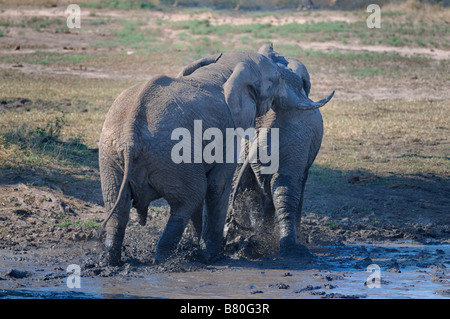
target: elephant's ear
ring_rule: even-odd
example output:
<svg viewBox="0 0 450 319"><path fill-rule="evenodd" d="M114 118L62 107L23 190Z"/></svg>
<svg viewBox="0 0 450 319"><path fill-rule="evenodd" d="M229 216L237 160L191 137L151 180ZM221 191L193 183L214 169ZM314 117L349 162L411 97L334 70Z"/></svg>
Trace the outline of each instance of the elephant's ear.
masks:
<svg viewBox="0 0 450 319"><path fill-rule="evenodd" d="M287 58L288 63L287 68L291 70L301 78L303 82L303 87L307 96L309 96L310 91L311 87L309 72L307 70L304 64L297 59L293 58Z"/></svg>
<svg viewBox="0 0 450 319"><path fill-rule="evenodd" d="M237 64L229 79L224 83L223 87L225 99L231 113L234 122L235 128L242 128L245 130L250 127L254 127L257 106L256 95L260 80L260 73L254 64L254 62L249 60L250 61L241 62Z"/></svg>
<svg viewBox="0 0 450 319"><path fill-rule="evenodd" d="M288 62L285 57L273 50L273 45L271 42L270 44L266 44L262 45L258 51L258 53L263 55L270 59L273 62L277 64L281 67L285 67L289 63Z"/></svg>
<svg viewBox="0 0 450 319"><path fill-rule="evenodd" d="M273 55L273 43L268 43L270 44L263 44L257 52L269 58L272 53Z"/></svg>

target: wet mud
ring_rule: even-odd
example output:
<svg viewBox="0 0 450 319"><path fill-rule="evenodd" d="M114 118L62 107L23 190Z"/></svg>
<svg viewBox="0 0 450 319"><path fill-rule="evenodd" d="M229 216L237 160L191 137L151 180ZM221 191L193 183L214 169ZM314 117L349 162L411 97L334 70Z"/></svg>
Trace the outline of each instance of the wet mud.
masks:
<svg viewBox="0 0 450 319"><path fill-rule="evenodd" d="M125 244L123 264L117 267L106 266L102 261L102 246L95 241L59 244L44 248L3 250L0 259L0 298L50 298L54 299L135 298L243 298L247 299L260 298L341 299L402 298L438 299L450 297L450 244L422 244L406 241L372 244L332 244L309 247L314 255L313 260L307 261L294 257L283 257L276 254L256 259L243 258L239 253L225 255L219 260L211 264L202 264L194 254L198 248L191 240L185 238L172 259L161 265L154 265L139 252L139 248ZM149 257L153 254L155 242L149 246ZM73 272L73 265L80 268Z"/></svg>

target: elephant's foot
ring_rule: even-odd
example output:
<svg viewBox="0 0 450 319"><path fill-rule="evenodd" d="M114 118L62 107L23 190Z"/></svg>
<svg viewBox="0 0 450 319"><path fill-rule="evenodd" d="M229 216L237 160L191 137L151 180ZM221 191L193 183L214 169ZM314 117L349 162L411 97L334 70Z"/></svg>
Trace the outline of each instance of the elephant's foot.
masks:
<svg viewBox="0 0 450 319"><path fill-rule="evenodd" d="M185 227L186 222L181 218L171 215L161 236L158 242L155 254L153 261L156 264L163 263L174 253L181 238Z"/></svg>
<svg viewBox="0 0 450 319"><path fill-rule="evenodd" d="M197 256L200 262L207 264L210 264L215 262L225 257L222 253L222 246L210 240L208 241L203 240L205 239L201 239L200 242L200 246L201 248Z"/></svg>
<svg viewBox="0 0 450 319"><path fill-rule="evenodd" d="M279 254L281 257L294 258L299 258L303 260L308 262L314 260L315 256L306 246L298 244L294 241L287 238L283 238L280 242L280 249Z"/></svg>
<svg viewBox="0 0 450 319"><path fill-rule="evenodd" d="M222 253L216 253L218 252L213 253L209 252L206 250L201 250L196 256L201 263L207 264L211 264L215 262L219 261L225 258L225 255Z"/></svg>
<svg viewBox="0 0 450 319"><path fill-rule="evenodd" d="M120 266L121 264L121 247L116 247L116 245L112 245L107 241L105 245L105 261L107 265L112 266Z"/></svg>
<svg viewBox="0 0 450 319"><path fill-rule="evenodd" d="M161 264L167 260L168 258L169 257L159 254L155 254L154 259L153 257L152 263L156 265Z"/></svg>
<svg viewBox="0 0 450 319"><path fill-rule="evenodd" d="M152 262L154 263L152 264L161 264L165 262L169 259L173 252L172 249L166 249L159 247L157 247L157 249Z"/></svg>

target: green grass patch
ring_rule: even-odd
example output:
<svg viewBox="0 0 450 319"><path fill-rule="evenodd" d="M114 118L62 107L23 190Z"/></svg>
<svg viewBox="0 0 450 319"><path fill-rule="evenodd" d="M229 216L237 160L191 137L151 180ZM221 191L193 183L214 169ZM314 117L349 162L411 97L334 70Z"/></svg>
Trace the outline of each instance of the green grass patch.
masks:
<svg viewBox="0 0 450 319"><path fill-rule="evenodd" d="M34 54L19 54L12 56L2 57L0 54L0 61L7 63L26 63L48 65L56 65L79 64L80 62L94 60L98 59L110 53L84 54L79 54L71 52L58 52L44 51L36 50Z"/></svg>
<svg viewBox="0 0 450 319"><path fill-rule="evenodd" d="M212 35L210 34L224 35L228 33L235 34L248 34L255 38L272 38L277 35L286 36L294 36L306 33L324 33L343 32L345 33L349 32L351 25L345 22L314 22L314 21L302 24L296 23L291 23L277 26L270 23L257 23L245 25L234 25L230 24L216 25L212 25L208 19L199 20L194 18L193 20L177 21L173 22L159 19L158 24L164 24L176 29L184 29L195 35Z"/></svg>
<svg viewBox="0 0 450 319"><path fill-rule="evenodd" d="M83 221L75 220L71 220L67 218L66 218L56 224L56 226L62 228L66 228L70 226L78 226L83 228L92 229L97 229L101 224L95 219L90 219Z"/></svg>
<svg viewBox="0 0 450 319"><path fill-rule="evenodd" d="M107 21L105 19L101 18L97 19L94 19L89 21L90 24L93 25L103 25L107 24Z"/></svg>
<svg viewBox="0 0 450 319"><path fill-rule="evenodd" d="M23 28L29 28L33 29L37 31L41 31L41 29L47 29L51 27L61 28L65 26L66 26L66 20L63 18L53 18L37 16L34 16L30 18L25 18L21 20L21 22L16 25L10 23L9 26L19 26Z"/></svg>
<svg viewBox="0 0 450 319"><path fill-rule="evenodd" d="M351 73L357 76L362 77L378 75L381 75L385 73L377 67L367 67L365 68L355 69L350 72Z"/></svg>
<svg viewBox="0 0 450 319"><path fill-rule="evenodd" d="M119 22L121 23L121 27L117 29L113 30L114 40L105 42L105 41L98 42L92 46L95 47L111 47L124 46L135 49L143 49L147 48L157 42L160 35L159 28L152 29L152 28L143 30L141 27L144 23L140 21L128 21L121 19Z"/></svg>
<svg viewBox="0 0 450 319"><path fill-rule="evenodd" d="M25 165L42 165L49 162L63 166L80 167L90 163L89 166L96 166L96 154L84 144L81 137L64 140L62 133L63 129L66 124L64 113L56 117L50 122L44 124L32 125L27 123L8 130L2 130L0 133L0 150L15 157L17 161Z"/></svg>

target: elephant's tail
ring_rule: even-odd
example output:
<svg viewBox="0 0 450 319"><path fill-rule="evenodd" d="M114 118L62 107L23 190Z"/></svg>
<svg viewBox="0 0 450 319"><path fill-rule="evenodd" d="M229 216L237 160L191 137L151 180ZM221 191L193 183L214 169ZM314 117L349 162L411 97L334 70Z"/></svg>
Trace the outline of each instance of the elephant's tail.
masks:
<svg viewBox="0 0 450 319"><path fill-rule="evenodd" d="M124 167L123 171L124 173L123 178L118 194L117 198L114 205L110 210L108 215L99 228L97 232L97 238L100 240L104 233L105 233L105 229L106 225L112 216L115 210L119 203L122 198L125 187L127 184L129 180L129 175L131 168L131 149L130 145L125 147L124 156Z"/></svg>

